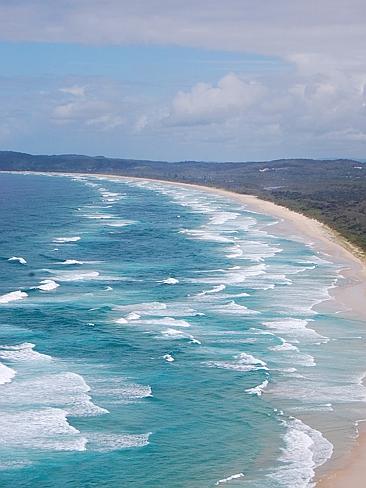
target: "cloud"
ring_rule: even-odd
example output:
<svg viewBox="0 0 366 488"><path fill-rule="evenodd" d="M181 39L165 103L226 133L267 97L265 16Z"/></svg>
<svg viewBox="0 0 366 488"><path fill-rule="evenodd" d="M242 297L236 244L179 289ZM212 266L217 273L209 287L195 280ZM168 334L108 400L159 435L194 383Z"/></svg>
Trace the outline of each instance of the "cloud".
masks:
<svg viewBox="0 0 366 488"><path fill-rule="evenodd" d="M256 103L258 99L264 95L265 89L261 84L255 81L247 81L232 73L226 74L226 76L219 80L216 86L206 83L197 83L189 92L179 91L172 101L172 105L168 116L165 121L167 124L178 125L196 125L220 122L234 117L245 112L247 108Z"/></svg>
<svg viewBox="0 0 366 488"><path fill-rule="evenodd" d="M64 122L89 120L90 119L97 117L110 110L109 104L103 101L99 100L93 100L88 99L84 100L71 101L66 103L64 103L55 106L53 110L53 116L56 120Z"/></svg>
<svg viewBox="0 0 366 488"><path fill-rule="evenodd" d="M86 120L86 125L91 126L98 127L105 131L112 130L123 125L125 121L122 116L115 114L111 113L107 113L91 119Z"/></svg>
<svg viewBox="0 0 366 488"><path fill-rule="evenodd" d="M75 124L87 130L93 130L111 131L125 124L128 118L126 114L129 110L132 116L135 113L133 105L126 96L123 89L115 84L107 81L98 79L89 82L88 86L76 84L60 88L53 95L53 103L50 116L51 121L57 124L65 126ZM60 98L59 93L63 94Z"/></svg>
<svg viewBox="0 0 366 488"><path fill-rule="evenodd" d="M85 96L85 87L76 85L72 86L58 89L62 92L68 94L70 94L76 97L81 97Z"/></svg>
<svg viewBox="0 0 366 488"><path fill-rule="evenodd" d="M134 125L136 132L140 132L141 131L147 127L149 123L149 120L146 114L145 114L138 116L137 120L136 120Z"/></svg>
<svg viewBox="0 0 366 488"><path fill-rule="evenodd" d="M195 84L188 90L178 91L167 105L152 114L146 113L140 128L142 134L154 134L159 141L175 142L177 152L182 151L186 158L241 160L282 157L291 155L315 157L344 156L362 157L366 123L366 76L358 72L348 75L335 70L326 75L310 71L286 73L277 78L270 74L245 77L239 73L229 73L214 83L201 82Z"/></svg>
<svg viewBox="0 0 366 488"><path fill-rule="evenodd" d="M115 129L120 126L125 122L122 116L115 112L115 108L111 107L109 104L102 101L92 100L71 102L55 106L52 112L51 119L53 122L64 125L76 124L79 126L90 127L99 130L107 131Z"/></svg>
<svg viewBox="0 0 366 488"><path fill-rule="evenodd" d="M75 42L91 44L166 44L214 49L271 54L287 58L303 54L318 55L348 63L363 63L366 34L365 24L366 12L363 0L309 0L305 1L283 0L268 2L254 2L250 0L189 0L182 2L167 0L105 0L60 0L56 2L45 2L41 0L15 0L11 2L0 2L0 36L1 40L48 42Z"/></svg>
<svg viewBox="0 0 366 488"><path fill-rule="evenodd" d="M98 144L102 137L119 149L121 137L133 147L135 157L186 159L254 159L290 155L304 156L363 155L366 129L366 65L364 53L366 42L366 12L364 0L281 0L262 2L249 0L189 0L182 2L167 0L61 0L54 2L39 0L14 0L10 2L0 2L0 39L6 41L27 41L57 43L80 43L95 46L155 45L196 47L202 49L262 54L276 60L281 69L240 72L240 64L236 65L233 72L207 70L197 64L188 66L187 73L183 74L183 68L171 63L171 76L167 82L157 68L149 79L152 68L142 57L140 73L146 71L146 86L136 84L136 70L130 69L130 86L105 78L90 80L83 76L33 81L26 79L10 83L0 78L0 136L17 141L25 134L37 141L46 130L52 132L54 140L70 140L70 133L82 137L100 152ZM220 63L226 56L220 53Z"/></svg>
<svg viewBox="0 0 366 488"><path fill-rule="evenodd" d="M345 73L336 69L325 75L310 71L294 71L277 74L230 72L210 82L205 80L177 90L170 95L147 96L145 87L138 88L115 81L99 78L28 78L0 79L0 101L2 108L0 116L0 143L14 149L39 152L69 152L109 154L139 158L166 159L255 160L288 156L313 157L344 156L363 157L366 134L366 76L360 72ZM85 87L82 94L73 87Z"/></svg>

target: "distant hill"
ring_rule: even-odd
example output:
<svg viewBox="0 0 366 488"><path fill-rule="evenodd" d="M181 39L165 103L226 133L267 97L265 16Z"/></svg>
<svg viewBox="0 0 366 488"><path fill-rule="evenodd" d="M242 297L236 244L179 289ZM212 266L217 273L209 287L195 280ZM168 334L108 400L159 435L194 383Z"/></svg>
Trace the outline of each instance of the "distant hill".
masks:
<svg viewBox="0 0 366 488"><path fill-rule="evenodd" d="M151 178L192 183L227 189L235 192L253 194L283 205L317 219L331 226L347 239L366 251L366 164L357 161L345 159L334 160L284 159L272 161L235 163L231 162L218 163L193 161L173 162L108 158L101 156L67 155L36 155L7 151L0 151L0 170L23 171L102 173Z"/></svg>

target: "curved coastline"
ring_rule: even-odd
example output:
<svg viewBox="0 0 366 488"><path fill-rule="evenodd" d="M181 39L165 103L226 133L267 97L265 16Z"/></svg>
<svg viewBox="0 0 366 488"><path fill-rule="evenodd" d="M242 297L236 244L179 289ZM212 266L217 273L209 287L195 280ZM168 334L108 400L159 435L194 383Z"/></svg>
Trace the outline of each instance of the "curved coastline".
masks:
<svg viewBox="0 0 366 488"><path fill-rule="evenodd" d="M272 227L279 234L296 239L311 245L315 250L327 255L342 268L340 275L343 282L331 290L332 304L337 303L337 311L354 318L366 320L366 264L365 257L361 250L347 241L326 225L318 221L284 207L251 195L235 193L227 190L199 185L146 178L136 178L101 174L97 176L123 180L140 179L167 184L176 185L218 194L237 201L247 206L249 210L278 218L279 222ZM366 425L363 429L361 423L356 444L350 453L346 453L329 472L325 466L325 472L316 481L317 488L343 488L347 485L351 488L363 488L366 471Z"/></svg>
<svg viewBox="0 0 366 488"><path fill-rule="evenodd" d="M224 196L246 205L248 210L275 217L279 221L272 227L277 234L301 241L311 246L317 251L330 257L333 262L340 265L340 283L329 292L332 298L331 305L337 304L337 311L344 315L359 319L366 320L366 267L365 254L330 228L318 221L279 205L252 195L240 194L222 189L200 185L145 178L106 174L62 173L42 173L21 171L13 173L54 175L63 176L97 176L114 180L143 180L184 187L210 192ZM366 426L361 423L359 427L359 434L356 444L351 452L347 453L339 460L333 461L332 466L316 481L316 486L320 488L341 488L347 485L351 488L360 488L364 486L364 478L366 474ZM321 307L328 305L324 301Z"/></svg>
<svg viewBox="0 0 366 488"><path fill-rule="evenodd" d="M144 180L196 189L221 195L235 200L247 206L249 210L280 219L273 227L278 234L298 240L310 245L316 250L329 256L336 263L341 265L342 269L340 276L344 279L342 284L331 290L331 294L336 300L341 312L355 318L366 318L366 256L364 252L341 236L334 230L319 221L274 203L249 194L241 194L219 188L181 182L107 174L77 174L81 176L97 176L120 180ZM75 175L74 172L67 175Z"/></svg>

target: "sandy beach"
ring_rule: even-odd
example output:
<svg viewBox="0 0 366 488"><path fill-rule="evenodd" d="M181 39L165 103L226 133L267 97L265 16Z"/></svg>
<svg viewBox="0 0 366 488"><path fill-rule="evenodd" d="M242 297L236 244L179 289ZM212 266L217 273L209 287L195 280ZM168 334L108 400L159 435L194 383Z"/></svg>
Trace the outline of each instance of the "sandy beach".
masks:
<svg viewBox="0 0 366 488"><path fill-rule="evenodd" d="M114 180L139 180L150 181L202 190L230 198L247 206L248 210L268 215L276 218L278 222L272 227L274 233L295 239L311 245L315 251L325 254L334 262L340 265L342 269L340 275L341 279L338 286L331 290L332 306L336 303L338 311L343 314L366 322L366 265L365 256L362 252L324 224L281 206L268 201L262 200L255 196L239 194L221 189L177 182L170 182L145 178L128 177L106 174L86 174L73 173L66 176L97 176L104 177ZM316 483L317 488L361 488L365 487L366 469L366 427L361 423L359 427L359 435L354 447L350 453L345 453L337 463L335 468L326 472Z"/></svg>

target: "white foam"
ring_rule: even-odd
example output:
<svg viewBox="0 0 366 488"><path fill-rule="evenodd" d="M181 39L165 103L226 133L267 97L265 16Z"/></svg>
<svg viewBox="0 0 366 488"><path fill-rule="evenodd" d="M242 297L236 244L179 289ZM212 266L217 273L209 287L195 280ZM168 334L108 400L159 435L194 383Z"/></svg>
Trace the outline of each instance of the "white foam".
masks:
<svg viewBox="0 0 366 488"><path fill-rule="evenodd" d="M192 239L200 240L217 242L226 243L232 243L233 239L225 237L220 233L216 232L212 230L194 229L183 229L178 232L184 234L188 236Z"/></svg>
<svg viewBox="0 0 366 488"><path fill-rule="evenodd" d="M92 433L88 435L88 450L100 452L109 452L123 449L132 448L140 448L149 445L149 437L151 433L143 434L116 434L96 433Z"/></svg>
<svg viewBox="0 0 366 488"><path fill-rule="evenodd" d="M102 196L106 198L113 198L122 196L121 194L116 192L111 192L100 188Z"/></svg>
<svg viewBox="0 0 366 488"><path fill-rule="evenodd" d="M236 266L229 268L225 270L217 270L221 271L220 276L203 276L197 279L193 279L192 282L203 283L210 283L215 284L219 281L223 284L236 286L246 282L250 283L251 288L253 284L257 286L263 286L260 282L258 285L258 277L266 275L266 271L267 265L264 263L260 263L252 266L244 267ZM256 280L247 281L254 278Z"/></svg>
<svg viewBox="0 0 366 488"><path fill-rule="evenodd" d="M228 361L210 361L203 363L210 367L215 367L221 369L225 369L242 372L247 372L260 369L268 370L267 364L263 361L255 357L250 354L245 353L241 353L238 355L234 356L234 360Z"/></svg>
<svg viewBox="0 0 366 488"><path fill-rule="evenodd" d="M290 317L287 317L280 320L269 321L267 322L263 322L263 325L271 329L279 332L283 335L305 339L315 340L317 341L322 340L326 342L327 338L321 335L314 330L307 327L311 319L308 320Z"/></svg>
<svg viewBox="0 0 366 488"><path fill-rule="evenodd" d="M162 283L170 285L174 285L180 282L179 281L179 280L173 277L170 277L162 281Z"/></svg>
<svg viewBox="0 0 366 488"><path fill-rule="evenodd" d="M137 221L117 219L119 220L115 220L107 222L107 225L111 227L123 227L138 223L136 222Z"/></svg>
<svg viewBox="0 0 366 488"><path fill-rule="evenodd" d="M169 354L165 354L163 357L163 359L164 359L168 362L174 362L175 360L173 356Z"/></svg>
<svg viewBox="0 0 366 488"><path fill-rule="evenodd" d="M28 460L12 460L10 461L0 462L0 470L11 470L20 469L31 466L32 462Z"/></svg>
<svg viewBox="0 0 366 488"><path fill-rule="evenodd" d="M112 219L114 216L110 214L107 214L102 213L98 214L92 214L86 215L84 216L90 219L101 220L105 220Z"/></svg>
<svg viewBox="0 0 366 488"><path fill-rule="evenodd" d="M239 245L235 245L234 247L228 248L229 254L225 255L230 259L236 259L242 257L244 253L243 252L243 251Z"/></svg>
<svg viewBox="0 0 366 488"><path fill-rule="evenodd" d="M124 402L135 402L142 399L152 397L153 395L151 387L148 385L143 385L130 383L121 385L120 383L115 384L108 379L108 385L106 388L98 389L98 393L100 393L104 396L110 397L114 400L115 399L121 400Z"/></svg>
<svg viewBox="0 0 366 488"><path fill-rule="evenodd" d="M119 306L115 307L116 310L120 310L128 312L133 312L137 313L141 315L150 315L156 312L160 313L160 311L167 309L167 304L160 302L145 302L147 303L142 303L126 305Z"/></svg>
<svg viewBox="0 0 366 488"><path fill-rule="evenodd" d="M216 286L211 289L207 290L204 290L204 291L197 294L197 296L204 296L208 294L212 294L217 293L224 290L226 287L226 285L222 284Z"/></svg>
<svg viewBox="0 0 366 488"><path fill-rule="evenodd" d="M53 242L58 243L67 243L76 242L80 240L81 239L79 236L75 236L73 237L63 237L55 238L54 237Z"/></svg>
<svg viewBox="0 0 366 488"><path fill-rule="evenodd" d="M138 314L134 312L130 312L126 317L126 320L130 321L137 320L141 318L141 315Z"/></svg>
<svg viewBox="0 0 366 488"><path fill-rule="evenodd" d="M276 305L279 309L281 313L292 317L307 315L307 316L316 315L315 306L327 300L333 299L330 295L330 289L335 286L335 280L330 284L323 286L316 281L311 277L306 279L306 281L303 280L299 281L298 279L295 285L288 288L283 296L279 298L278 302ZM303 282L305 286L301 286ZM305 289L307 293L303 293Z"/></svg>
<svg viewBox="0 0 366 488"><path fill-rule="evenodd" d="M3 359L13 361L35 361L42 360L51 361L52 357L51 356L34 351L35 345L31 343L24 343L17 345L0 345L0 358Z"/></svg>
<svg viewBox="0 0 366 488"><path fill-rule="evenodd" d="M140 399L144 398L153 397L153 393L151 387L148 385L133 384L129 384L124 390L124 395L128 394L129 399Z"/></svg>
<svg viewBox="0 0 366 488"><path fill-rule="evenodd" d="M118 403L116 404L135 403L141 400L152 397L153 393L151 388L149 385L145 385L130 383L123 378L117 377L110 377L106 378L103 377L95 379L93 383L93 390L98 396L102 396L109 404Z"/></svg>
<svg viewBox="0 0 366 488"><path fill-rule="evenodd" d="M243 293L233 294L223 294L222 296L225 298L236 298L249 297L250 295L250 294L246 292L241 292Z"/></svg>
<svg viewBox="0 0 366 488"><path fill-rule="evenodd" d="M214 214L210 219L210 223L213 225L222 225L228 221L232 220L236 220L239 216L241 214L230 212L222 212L222 211Z"/></svg>
<svg viewBox="0 0 366 488"><path fill-rule="evenodd" d="M0 385L7 384L5 383L10 383L14 377L16 373L16 371L1 363L0 364Z"/></svg>
<svg viewBox="0 0 366 488"><path fill-rule="evenodd" d="M297 261L301 264L317 264L321 265L326 264L331 264L331 262L322 258L318 257L320 256L312 255L314 256L309 257L304 260Z"/></svg>
<svg viewBox="0 0 366 488"><path fill-rule="evenodd" d="M117 202L125 197L125 195L120 193L114 192L109 191L103 188L100 188L99 190L103 199L104 202L108 203L112 203L112 204Z"/></svg>
<svg viewBox="0 0 366 488"><path fill-rule="evenodd" d="M352 380L348 379L342 381L331 381L328 376L322 382L319 378L316 382L310 377L309 379L302 376L293 375L295 377L287 377L286 382L273 384L272 392L276 397L290 399L295 399L305 404L322 404L330 402L338 403L362 402L366 402L366 387L361 383L357 377Z"/></svg>
<svg viewBox="0 0 366 488"><path fill-rule="evenodd" d="M277 370L285 373L294 373L298 370L296 368L292 367L288 368L284 368L280 370Z"/></svg>
<svg viewBox="0 0 366 488"><path fill-rule="evenodd" d="M8 259L9 262L18 262L23 265L27 264L27 262L25 258L21 257L18 257L14 256Z"/></svg>
<svg viewBox="0 0 366 488"><path fill-rule="evenodd" d="M162 333L164 336L169 337L185 338L188 336L181 331L169 328L169 329L164 330Z"/></svg>
<svg viewBox="0 0 366 488"><path fill-rule="evenodd" d="M56 278L60 281L70 282L75 281L81 281L97 279L100 275L100 273L96 271L61 271L56 273Z"/></svg>
<svg viewBox="0 0 366 488"><path fill-rule="evenodd" d="M167 338L176 339L186 339L195 344L201 345L201 342L191 335L183 332L181 330L171 329L173 328L169 328L161 332L162 336Z"/></svg>
<svg viewBox="0 0 366 488"><path fill-rule="evenodd" d="M21 404L23 409L27 408L41 408L58 406L62 408L68 415L81 417L90 416L96 416L108 413L106 409L94 404L89 395L90 389L89 385L85 382L82 376L71 372L59 372L61 373L43 374L27 379L23 379L19 374L19 379L11 383L2 393L0 399L0 406L5 409L14 404Z"/></svg>
<svg viewBox="0 0 366 488"><path fill-rule="evenodd" d="M267 368L267 364L262 360L253 356L253 355L243 352L236 356L240 361L245 363L248 364L259 365L266 369Z"/></svg>
<svg viewBox="0 0 366 488"><path fill-rule="evenodd" d="M282 486L290 488L309 488L315 486L312 482L315 474L315 469L324 464L332 456L333 450L333 445L318 431L310 427L297 419L293 418L285 422L287 431L284 437L285 446L279 460L283 464L275 472L270 474L269 477L280 483Z"/></svg>
<svg viewBox="0 0 366 488"><path fill-rule="evenodd" d="M248 308L243 305L238 304L233 300L228 303L221 305L213 305L211 310L217 313L220 313L234 315L252 315L259 314L260 312Z"/></svg>
<svg viewBox="0 0 366 488"><path fill-rule="evenodd" d="M44 409L10 412L2 411L0 418L0 446L8 449L13 448L22 449L27 448L45 450L70 451L85 451L87 442L86 438L80 435L80 432L69 424L67 420L67 412L58 408L44 408Z"/></svg>
<svg viewBox="0 0 366 488"><path fill-rule="evenodd" d="M79 265L84 264L82 263L84 262L73 259L67 259L61 263L59 264L68 265Z"/></svg>
<svg viewBox="0 0 366 488"><path fill-rule="evenodd" d="M311 367L316 366L315 358L312 355L308 354L301 353L298 347L293 344L286 341L280 337L278 338L282 341L282 345L272 346L267 349L277 352L281 352L288 353L293 352L296 354L291 354L289 359L291 362L295 362L300 365L307 367Z"/></svg>
<svg viewBox="0 0 366 488"><path fill-rule="evenodd" d="M144 325L151 325L179 327L190 327L191 325L190 323L185 320L180 319L176 319L172 317L164 317L162 318L158 318L146 320L139 320L139 324Z"/></svg>
<svg viewBox="0 0 366 488"><path fill-rule="evenodd" d="M255 387L249 388L245 390L246 393L254 395L261 396L263 391L268 385L268 380L264 380L263 382Z"/></svg>
<svg viewBox="0 0 366 488"><path fill-rule="evenodd" d="M217 481L215 484L217 486L221 484L224 484L229 482L232 481L243 478L246 476L242 473L237 473L239 474L235 474L223 479Z"/></svg>
<svg viewBox="0 0 366 488"><path fill-rule="evenodd" d="M60 286L57 282L53 281L54 280L44 279L46 280L42 280L40 285L37 288L43 291L50 291L54 290Z"/></svg>
<svg viewBox="0 0 366 488"><path fill-rule="evenodd" d="M267 258L273 257L277 254L282 252L282 249L280 247L272 246L265 242L258 240L246 240L241 239L235 241L235 245L228 249L229 254L226 256L231 259L244 259L253 261L258 263L263 261Z"/></svg>
<svg viewBox="0 0 366 488"><path fill-rule="evenodd" d="M18 291L10 292L1 296L0 297L0 304L6 304L10 302L20 300L25 298L29 295L27 293L20 290L16 290Z"/></svg>
<svg viewBox="0 0 366 488"><path fill-rule="evenodd" d="M162 302L148 302L144 303L140 303L127 305L117 306L113 310L122 311L128 313L133 312L138 314L141 316L164 316L179 317L192 316L197 315L197 311L189 307L185 304L177 303L173 303L168 305Z"/></svg>
<svg viewBox="0 0 366 488"><path fill-rule="evenodd" d="M118 324L127 324L128 322L128 320L122 317L114 321Z"/></svg>
<svg viewBox="0 0 366 488"><path fill-rule="evenodd" d="M290 410L292 412L299 412L307 414L309 412L332 412L334 411L333 407L331 403L323 403L325 404L315 405L304 405L297 407L291 407Z"/></svg>
<svg viewBox="0 0 366 488"><path fill-rule="evenodd" d="M299 349L296 346L288 342L281 338L279 338L282 342L282 344L281 345L273 346L269 347L270 350L275 351L297 351L298 353Z"/></svg>

